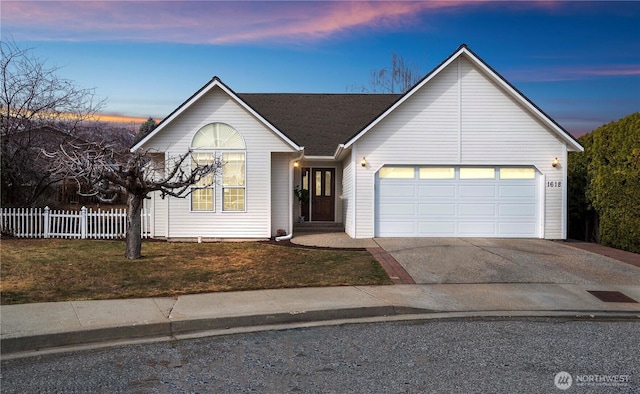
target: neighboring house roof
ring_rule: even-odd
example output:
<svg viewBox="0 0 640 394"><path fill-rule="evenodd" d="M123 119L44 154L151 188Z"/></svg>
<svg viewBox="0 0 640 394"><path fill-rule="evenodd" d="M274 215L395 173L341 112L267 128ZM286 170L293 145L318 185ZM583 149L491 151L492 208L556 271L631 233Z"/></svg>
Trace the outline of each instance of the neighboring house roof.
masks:
<svg viewBox="0 0 640 394"><path fill-rule="evenodd" d="M459 48L429 73L374 121L358 132L351 138L338 148L348 148L367 132L409 98L460 56L464 56L479 68L499 86L501 86L509 94L526 108L537 118L545 124L567 143L567 147L569 151L583 151L584 149L574 137L544 112L483 60L468 48L466 44L462 44Z"/></svg>
<svg viewBox="0 0 640 394"><path fill-rule="evenodd" d="M466 46L465 43L404 94L322 94L234 93L217 76L195 93L168 116L147 136L137 136L137 141L131 150L139 149L149 138L156 134L191 105L215 86L219 87L293 147L299 150L304 146L305 156L314 156L335 157L342 150L348 148L378 123L431 80L458 57L465 56L497 84L566 142L569 151L582 151L583 149L576 139Z"/></svg>
<svg viewBox="0 0 640 394"><path fill-rule="evenodd" d="M238 96L263 116L272 124L299 144L305 146L305 156L333 156L337 146L365 127L394 103L402 95L398 94L245 94L239 93Z"/></svg>

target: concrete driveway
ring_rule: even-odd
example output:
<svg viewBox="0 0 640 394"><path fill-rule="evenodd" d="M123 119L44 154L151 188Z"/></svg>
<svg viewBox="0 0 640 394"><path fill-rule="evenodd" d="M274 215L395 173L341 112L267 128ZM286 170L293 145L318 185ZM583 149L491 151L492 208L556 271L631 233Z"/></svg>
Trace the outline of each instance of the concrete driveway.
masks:
<svg viewBox="0 0 640 394"><path fill-rule="evenodd" d="M416 282L424 284L475 283L551 283L574 284L626 285L640 285L640 268L611 258L572 247L562 242L536 239L447 238L376 238L375 241L400 263Z"/></svg>

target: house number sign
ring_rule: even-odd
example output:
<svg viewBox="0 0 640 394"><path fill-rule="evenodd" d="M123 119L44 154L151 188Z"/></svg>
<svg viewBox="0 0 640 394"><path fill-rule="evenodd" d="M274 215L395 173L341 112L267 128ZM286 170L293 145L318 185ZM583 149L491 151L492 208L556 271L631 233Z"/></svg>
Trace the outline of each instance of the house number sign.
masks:
<svg viewBox="0 0 640 394"><path fill-rule="evenodd" d="M558 188L562 186L562 182L560 181L547 181L546 184L547 188Z"/></svg>

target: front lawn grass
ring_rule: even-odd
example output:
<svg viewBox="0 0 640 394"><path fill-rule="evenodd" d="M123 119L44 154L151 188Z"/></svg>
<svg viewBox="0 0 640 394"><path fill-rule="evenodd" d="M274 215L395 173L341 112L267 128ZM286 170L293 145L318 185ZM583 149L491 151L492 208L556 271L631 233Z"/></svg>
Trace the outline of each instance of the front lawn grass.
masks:
<svg viewBox="0 0 640 394"><path fill-rule="evenodd" d="M0 246L0 300L2 304L153 297L210 292L301 287L392 284L390 279L378 262L367 251L325 250L276 245L267 242L217 243L144 242L142 247L143 259L133 260L124 259L124 241L37 239L2 239Z"/></svg>

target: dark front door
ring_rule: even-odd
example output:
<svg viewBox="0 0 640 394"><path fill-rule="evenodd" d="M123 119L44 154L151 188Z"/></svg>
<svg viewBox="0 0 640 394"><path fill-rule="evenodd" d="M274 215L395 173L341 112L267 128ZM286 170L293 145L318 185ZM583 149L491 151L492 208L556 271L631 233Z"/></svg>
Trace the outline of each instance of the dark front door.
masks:
<svg viewBox="0 0 640 394"><path fill-rule="evenodd" d="M335 221L335 169L331 168L313 168L311 171L311 177L310 181L311 187L310 199L311 207L311 221Z"/></svg>

